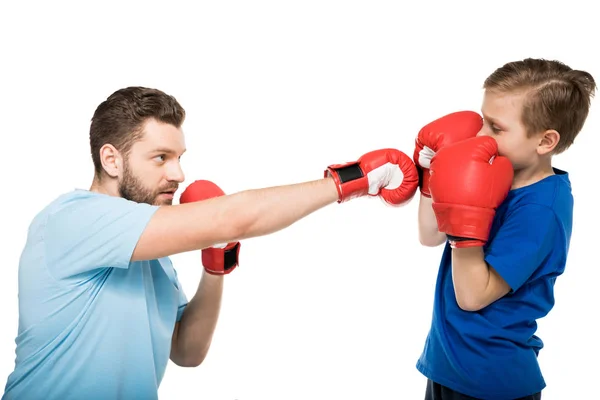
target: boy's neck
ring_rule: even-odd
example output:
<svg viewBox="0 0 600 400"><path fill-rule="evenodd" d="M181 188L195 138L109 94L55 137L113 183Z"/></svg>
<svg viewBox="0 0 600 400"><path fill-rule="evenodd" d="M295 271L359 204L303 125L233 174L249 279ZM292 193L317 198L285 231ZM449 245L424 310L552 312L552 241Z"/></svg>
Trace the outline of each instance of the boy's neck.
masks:
<svg viewBox="0 0 600 400"><path fill-rule="evenodd" d="M535 183L549 176L554 175L554 171L550 159L545 160L539 164L526 168L515 171L513 182L511 189L516 189L524 187Z"/></svg>

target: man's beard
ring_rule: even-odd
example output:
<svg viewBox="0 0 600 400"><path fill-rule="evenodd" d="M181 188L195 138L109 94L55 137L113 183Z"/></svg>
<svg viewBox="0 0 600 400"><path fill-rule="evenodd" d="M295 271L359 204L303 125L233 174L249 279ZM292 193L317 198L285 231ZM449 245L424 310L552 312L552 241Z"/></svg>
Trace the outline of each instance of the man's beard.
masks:
<svg viewBox="0 0 600 400"><path fill-rule="evenodd" d="M151 190L145 187L140 180L130 170L127 162L124 163L123 177L118 188L120 196L128 200L140 203L145 203L158 206L165 205L172 205L172 199L158 199L159 195L164 192L173 189L177 190L179 184L175 183L156 190Z"/></svg>

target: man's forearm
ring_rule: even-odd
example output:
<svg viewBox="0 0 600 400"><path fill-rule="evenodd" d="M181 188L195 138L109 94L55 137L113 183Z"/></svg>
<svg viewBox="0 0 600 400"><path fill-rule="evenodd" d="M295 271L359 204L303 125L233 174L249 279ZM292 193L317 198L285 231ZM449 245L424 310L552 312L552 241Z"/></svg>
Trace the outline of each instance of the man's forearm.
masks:
<svg viewBox="0 0 600 400"><path fill-rule="evenodd" d="M227 196L215 197L202 201L162 207L153 215L135 249L132 257L133 261L159 258L183 252L198 250L218 244L232 242L273 233L283 229L312 213L338 200L339 196L335 183L331 177L297 184L241 191Z"/></svg>
<svg viewBox="0 0 600 400"><path fill-rule="evenodd" d="M171 358L177 364L183 366L197 366L203 361L209 350L220 312L224 277L204 272L195 295L188 304L185 309L174 336Z"/></svg>
<svg viewBox="0 0 600 400"><path fill-rule="evenodd" d="M331 177L319 180L291 186L274 187L265 189L244 191L233 195L240 204L232 203L232 210L242 210L239 214L240 220L244 221L241 236L238 240L265 235L284 229L293 223L322 208L337 201L339 196L335 183ZM251 203L252 207L244 206Z"/></svg>
<svg viewBox="0 0 600 400"><path fill-rule="evenodd" d="M452 271L453 283L457 302L462 309L468 311L477 311L485 307L506 294L511 289L506 283L485 261L483 247L469 247L467 248L456 248L452 250Z"/></svg>

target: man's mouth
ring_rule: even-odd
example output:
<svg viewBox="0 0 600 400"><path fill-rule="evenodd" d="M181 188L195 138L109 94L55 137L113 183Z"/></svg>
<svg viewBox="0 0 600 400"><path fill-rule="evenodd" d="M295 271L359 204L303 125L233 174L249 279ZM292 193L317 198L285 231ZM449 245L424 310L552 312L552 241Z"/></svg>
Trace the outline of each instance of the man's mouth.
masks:
<svg viewBox="0 0 600 400"><path fill-rule="evenodd" d="M170 189L159 192L159 195L174 196L174 195L177 190L177 188L174 188Z"/></svg>

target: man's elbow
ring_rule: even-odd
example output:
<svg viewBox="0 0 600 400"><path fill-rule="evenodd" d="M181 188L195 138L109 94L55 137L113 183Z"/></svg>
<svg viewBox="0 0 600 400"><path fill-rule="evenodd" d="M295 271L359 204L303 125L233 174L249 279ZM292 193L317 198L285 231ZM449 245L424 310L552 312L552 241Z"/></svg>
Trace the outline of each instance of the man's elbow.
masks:
<svg viewBox="0 0 600 400"><path fill-rule="evenodd" d="M207 354L206 352L202 352L197 354L185 356L177 357L172 357L171 359L174 364L180 367L187 368L194 368L200 366L205 359Z"/></svg>
<svg viewBox="0 0 600 400"><path fill-rule="evenodd" d="M210 342L205 344L194 349L188 348L183 348L179 347L175 342L171 352L170 358L173 363L178 366L186 368L192 368L200 366L202 364L206 357L210 348Z"/></svg>
<svg viewBox="0 0 600 400"><path fill-rule="evenodd" d="M228 242L231 242L254 236L253 229L257 219L255 215L248 213L243 207L239 207L228 212L226 217L220 225L224 231L224 235L227 239Z"/></svg>

